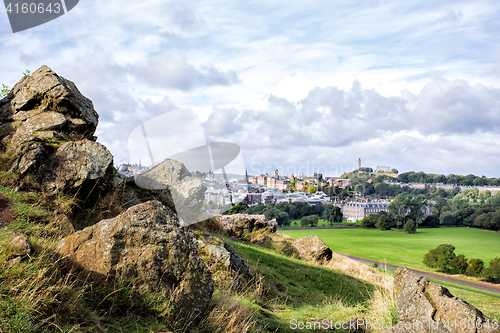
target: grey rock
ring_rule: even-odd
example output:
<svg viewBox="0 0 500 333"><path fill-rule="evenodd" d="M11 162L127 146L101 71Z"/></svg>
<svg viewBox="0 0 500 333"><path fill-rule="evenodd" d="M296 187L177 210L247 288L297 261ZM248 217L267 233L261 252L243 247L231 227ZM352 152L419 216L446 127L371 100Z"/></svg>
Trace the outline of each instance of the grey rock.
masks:
<svg viewBox="0 0 500 333"><path fill-rule="evenodd" d="M308 236L296 240L292 242L292 247L299 252L300 256L304 258L320 261L323 260L331 260L333 252L318 236Z"/></svg>
<svg viewBox="0 0 500 333"><path fill-rule="evenodd" d="M210 216L203 210L204 193L206 188L198 177L192 177L190 173L183 163L171 159L167 159L147 172L134 177L136 185L143 188L152 190L156 197L170 207L174 207L181 221L182 225L186 226L206 219Z"/></svg>
<svg viewBox="0 0 500 333"><path fill-rule="evenodd" d="M59 147L51 159L46 169L43 184L49 193L53 193L65 191L71 193L81 192L80 195L84 196L88 196L97 183L103 184L107 184L111 177L113 165L113 156L106 147L98 143L88 140L83 140L79 141L71 142L66 143Z"/></svg>
<svg viewBox="0 0 500 333"><path fill-rule="evenodd" d="M235 272L242 277L249 279L255 277L246 263L241 257L237 255L233 247L218 237L203 230L203 236L197 236L198 246L200 253L206 253L208 256L209 264L215 264L222 262L225 267Z"/></svg>
<svg viewBox="0 0 500 333"><path fill-rule="evenodd" d="M39 142L32 142L24 145L20 150L20 154L18 154L14 160L11 165L11 170L18 169L21 175L25 174L29 172L34 172L37 170L44 160L46 151L44 145Z"/></svg>
<svg viewBox="0 0 500 333"><path fill-rule="evenodd" d="M212 217L221 224L224 230L231 236L240 237L247 233L251 233L253 231L263 229L268 229L272 232L276 232L277 223L275 219L269 220L263 215L237 214L232 215L221 215Z"/></svg>
<svg viewBox="0 0 500 333"><path fill-rule="evenodd" d="M406 332L435 332L444 333L459 332L470 333L474 332L483 333L499 333L500 329L494 327L492 319L486 316L479 310L460 298L454 296L445 288L419 275L404 267L400 267L394 274L395 286L397 297L398 321L398 325L384 331L385 333Z"/></svg>
<svg viewBox="0 0 500 333"><path fill-rule="evenodd" d="M7 107L16 119L27 119L33 116L34 113L38 113L52 111L59 113L71 118L78 118L84 120L86 124L85 132L92 136L98 123L98 115L93 106L92 102L81 94L74 83L58 75L47 66L43 66L29 76L25 76L13 87L6 104L2 108L6 112Z"/></svg>
<svg viewBox="0 0 500 333"><path fill-rule="evenodd" d="M9 232L10 238L10 243L13 248L14 252L13 253L13 257L17 257L22 258L18 260L20 260L32 254L33 253L33 249L26 235L20 235L13 232Z"/></svg>
<svg viewBox="0 0 500 333"><path fill-rule="evenodd" d="M210 271L199 257L197 245L192 234L180 226L179 220L173 212L158 201L150 201L130 208L115 218L102 221L66 237L58 245L58 253L94 279L104 279L112 277L121 278L131 282L137 289L155 291L177 287L177 310L180 315L194 321L198 320L207 309L210 302L214 286Z"/></svg>
<svg viewBox="0 0 500 333"><path fill-rule="evenodd" d="M11 140L10 145L11 149L17 150L20 147L30 141L35 140L34 133L38 131L61 130L67 122L67 118L63 115L59 113L50 111L37 114L32 117L25 120L17 129Z"/></svg>
<svg viewBox="0 0 500 333"><path fill-rule="evenodd" d="M16 155L11 165L11 170L18 169L21 174L29 172L37 172L44 160L51 160L54 149L67 141L84 139L95 140L94 134L98 121L98 115L93 106L92 102L81 94L73 82L59 76L46 66L42 66L31 75L24 76L13 88L6 98L1 100L0 107L0 139L6 146L7 150L15 152Z"/></svg>

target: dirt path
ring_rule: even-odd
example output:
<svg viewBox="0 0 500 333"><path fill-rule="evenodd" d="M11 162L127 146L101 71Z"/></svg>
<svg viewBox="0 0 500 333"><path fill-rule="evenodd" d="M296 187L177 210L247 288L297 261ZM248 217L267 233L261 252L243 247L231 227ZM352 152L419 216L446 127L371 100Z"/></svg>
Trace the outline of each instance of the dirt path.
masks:
<svg viewBox="0 0 500 333"><path fill-rule="evenodd" d="M442 281L459 285L466 287L473 288L485 291L492 293L498 294L498 296L492 296L495 297L500 298L500 286L492 284L481 283L465 281L461 280L451 277L445 277L441 275L431 273L423 272L418 270L410 269L413 271L428 278L430 278ZM339 253L341 255L357 261L369 264L377 263L380 267L386 266L387 268L396 270L399 266L392 265L383 263L376 261L371 260L348 255ZM468 290L474 292L476 291ZM445 283L442 284L445 285Z"/></svg>
<svg viewBox="0 0 500 333"><path fill-rule="evenodd" d="M8 225L14 220L15 216L12 205L12 201L11 201L4 196L4 195L0 194L0 228L2 228Z"/></svg>

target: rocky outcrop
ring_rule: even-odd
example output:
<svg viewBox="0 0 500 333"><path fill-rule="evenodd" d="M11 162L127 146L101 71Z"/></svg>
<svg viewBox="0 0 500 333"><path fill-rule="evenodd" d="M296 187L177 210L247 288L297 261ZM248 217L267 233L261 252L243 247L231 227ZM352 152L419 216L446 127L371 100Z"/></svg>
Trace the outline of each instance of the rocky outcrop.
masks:
<svg viewBox="0 0 500 333"><path fill-rule="evenodd" d="M394 333L399 332L403 333L410 332L432 332L447 333L456 332L471 333L475 332L482 333L487 333L500 332L499 327L494 325L493 321L477 309L463 300L454 296L445 288L419 275L404 267L400 267L394 274L395 288L397 295L398 325L384 331L386 333L392 332Z"/></svg>
<svg viewBox="0 0 500 333"><path fill-rule="evenodd" d="M268 229L272 232L276 232L277 223L275 219L270 221L263 215L235 214L233 215L223 215L215 216L214 219L220 223L225 231L231 236L240 237L247 233L261 229Z"/></svg>
<svg viewBox="0 0 500 333"><path fill-rule="evenodd" d="M102 221L66 237L58 245L58 252L84 273L96 279L119 278L128 280L139 290L145 289L155 291L167 288L177 288L178 296L176 302L179 313L193 320L200 317L208 307L213 290L213 282L210 271L200 258L193 234L182 228L176 215L168 208L158 201L150 201L132 207L115 218Z"/></svg>
<svg viewBox="0 0 500 333"><path fill-rule="evenodd" d="M247 279L255 277L244 260L237 255L233 247L218 237L205 231L198 231L196 238L200 254L204 254L203 258L208 265L217 269L219 262L224 267L236 273L237 275Z"/></svg>
<svg viewBox="0 0 500 333"><path fill-rule="evenodd" d="M106 184L110 179L113 157L105 147L95 141L94 133L98 122L98 115L93 106L92 102L81 94L74 83L58 75L45 65L32 74L24 76L4 99L0 100L0 137L5 149L13 153L14 157L10 163L10 170L17 170L22 175L34 173L49 192L54 194L61 191L80 194L88 200L90 189L101 190L95 183Z"/></svg>
<svg viewBox="0 0 500 333"><path fill-rule="evenodd" d="M52 156L50 161L47 165L47 169L43 180L45 188L50 192L67 191L65 192L75 193L80 190L84 193L89 194L96 184L96 182L107 183L110 179L113 168L113 156L106 147L98 143L87 140L66 143L59 147Z"/></svg>
<svg viewBox="0 0 500 333"><path fill-rule="evenodd" d="M140 187L151 190L156 197L170 207L174 207L183 225L185 226L202 221L210 217L203 209L204 192L206 191L206 187L202 184L200 179L196 177L192 177L190 173L183 163L171 159L167 159L147 172L134 177L135 184Z"/></svg>
<svg viewBox="0 0 500 333"><path fill-rule="evenodd" d="M325 260L331 260L333 251L317 236L308 236L296 240L292 243L292 247L299 252L300 256L307 259L318 260L316 261Z"/></svg>
<svg viewBox="0 0 500 333"><path fill-rule="evenodd" d="M53 112L61 115L58 121L38 128L39 129L50 129L51 125L55 129L59 129L66 125L67 130L81 134L88 138L91 138L98 124L98 115L93 106L92 102L81 94L74 83L58 75L47 66L43 66L30 75L25 75L13 88L6 98L2 101L0 111L2 121L10 120L18 124L11 124L15 127L25 127L24 121L42 113L49 112Z"/></svg>

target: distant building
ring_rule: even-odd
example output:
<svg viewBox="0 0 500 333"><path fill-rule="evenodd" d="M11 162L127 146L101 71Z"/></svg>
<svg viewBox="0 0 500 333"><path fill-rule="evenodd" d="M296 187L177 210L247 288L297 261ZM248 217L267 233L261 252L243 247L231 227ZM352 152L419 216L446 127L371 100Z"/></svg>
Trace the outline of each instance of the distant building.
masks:
<svg viewBox="0 0 500 333"><path fill-rule="evenodd" d="M267 175L259 175L257 178L257 185L262 185L266 186L267 184Z"/></svg>
<svg viewBox="0 0 500 333"><path fill-rule="evenodd" d="M334 180L332 179L328 181L328 182L330 186L335 186L343 188L345 188L353 185L353 181L349 179L336 179Z"/></svg>
<svg viewBox="0 0 500 333"><path fill-rule="evenodd" d="M343 205L342 210L344 217L348 219L353 218L357 220L361 220L367 216L371 214L376 214L381 211L388 211L389 202L348 202Z"/></svg>
<svg viewBox="0 0 500 333"><path fill-rule="evenodd" d="M248 184L257 184L257 177L248 177Z"/></svg>
<svg viewBox="0 0 500 333"><path fill-rule="evenodd" d="M378 173L386 172L390 172L390 166L377 166L375 172Z"/></svg>

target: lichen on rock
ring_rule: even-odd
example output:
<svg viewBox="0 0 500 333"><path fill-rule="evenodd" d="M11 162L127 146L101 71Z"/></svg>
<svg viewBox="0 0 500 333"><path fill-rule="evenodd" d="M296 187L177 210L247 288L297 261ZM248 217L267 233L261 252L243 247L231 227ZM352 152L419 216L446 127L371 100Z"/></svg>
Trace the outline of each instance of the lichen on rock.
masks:
<svg viewBox="0 0 500 333"><path fill-rule="evenodd" d="M194 235L181 226L175 213L158 201L151 201L131 207L123 213L112 219L105 220L77 232L63 239L58 245L58 253L63 256L68 263L85 274L97 280L105 280L111 278L118 278L127 280L139 290L149 290L176 289L178 294L177 310L180 315L194 321L198 320L207 309L210 302L214 286L211 274L204 262L200 259Z"/></svg>

